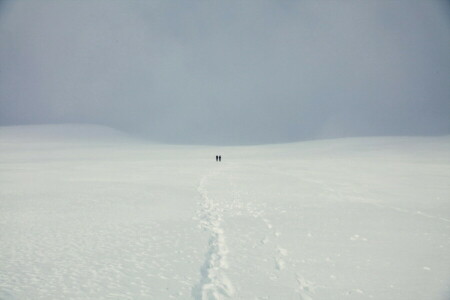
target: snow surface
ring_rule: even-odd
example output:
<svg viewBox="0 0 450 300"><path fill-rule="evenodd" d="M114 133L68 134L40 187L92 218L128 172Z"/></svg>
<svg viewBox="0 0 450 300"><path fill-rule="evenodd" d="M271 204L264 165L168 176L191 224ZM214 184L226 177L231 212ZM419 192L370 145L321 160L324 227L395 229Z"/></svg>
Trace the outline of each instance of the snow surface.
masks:
<svg viewBox="0 0 450 300"><path fill-rule="evenodd" d="M356 299L450 299L450 137L404 137L339 139L279 145L236 147L183 146L146 144L104 127L66 125L58 126L0 127L0 299ZM223 163L215 162L215 154L222 154Z"/></svg>

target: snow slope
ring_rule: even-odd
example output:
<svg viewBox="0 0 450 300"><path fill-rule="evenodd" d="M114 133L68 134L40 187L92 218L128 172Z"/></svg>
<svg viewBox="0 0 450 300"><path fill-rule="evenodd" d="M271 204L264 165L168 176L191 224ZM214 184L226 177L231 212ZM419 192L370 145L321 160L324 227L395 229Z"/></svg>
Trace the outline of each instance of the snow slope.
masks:
<svg viewBox="0 0 450 300"><path fill-rule="evenodd" d="M71 125L53 126L0 127L0 299L384 299L450 299L450 137L414 137L359 138L317 141L280 145L233 147L182 146L146 144L104 127ZM215 163L215 154L222 154L223 163Z"/></svg>

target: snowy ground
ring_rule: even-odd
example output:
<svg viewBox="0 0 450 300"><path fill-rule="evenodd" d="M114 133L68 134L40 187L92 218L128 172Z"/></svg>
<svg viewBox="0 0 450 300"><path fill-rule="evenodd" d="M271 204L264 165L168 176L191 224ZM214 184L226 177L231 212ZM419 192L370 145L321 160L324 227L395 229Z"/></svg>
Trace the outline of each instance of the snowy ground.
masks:
<svg viewBox="0 0 450 300"><path fill-rule="evenodd" d="M0 299L331 299L391 299L395 300L450 299L450 137L410 138L359 138L309 142L281 145L225 148L147 144L102 127L66 125L62 126L0 127ZM215 154L222 154L223 163L215 163Z"/></svg>

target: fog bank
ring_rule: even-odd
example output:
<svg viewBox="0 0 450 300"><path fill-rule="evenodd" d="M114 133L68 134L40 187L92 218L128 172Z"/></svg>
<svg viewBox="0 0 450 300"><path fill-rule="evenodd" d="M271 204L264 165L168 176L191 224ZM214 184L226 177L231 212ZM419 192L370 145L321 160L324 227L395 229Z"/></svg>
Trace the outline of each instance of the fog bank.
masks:
<svg viewBox="0 0 450 300"><path fill-rule="evenodd" d="M145 136L151 139L174 143L240 144L284 142L320 138L373 135L433 135L450 133L450 10L447 2L418 0L378 1L117 1L102 0L86 1L53 0L24 1L3 1L0 6L0 125L56 123L92 123L105 125Z"/></svg>

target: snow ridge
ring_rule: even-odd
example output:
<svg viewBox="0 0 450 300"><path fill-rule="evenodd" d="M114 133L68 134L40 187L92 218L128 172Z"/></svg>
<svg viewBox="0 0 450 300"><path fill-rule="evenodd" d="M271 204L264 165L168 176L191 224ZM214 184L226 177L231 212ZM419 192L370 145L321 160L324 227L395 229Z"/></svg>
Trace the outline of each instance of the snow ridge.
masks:
<svg viewBox="0 0 450 300"><path fill-rule="evenodd" d="M228 248L226 244L224 232L222 225L223 219L223 211L214 200L209 197L206 187L208 179L214 174L210 174L202 178L198 187L198 191L201 196L201 202L199 211L200 223L201 227L210 234L208 249L204 263L200 269L201 279L198 285L194 288L193 293L194 298L198 300L217 300L231 297L235 292L233 285L225 273L228 266L227 260Z"/></svg>

